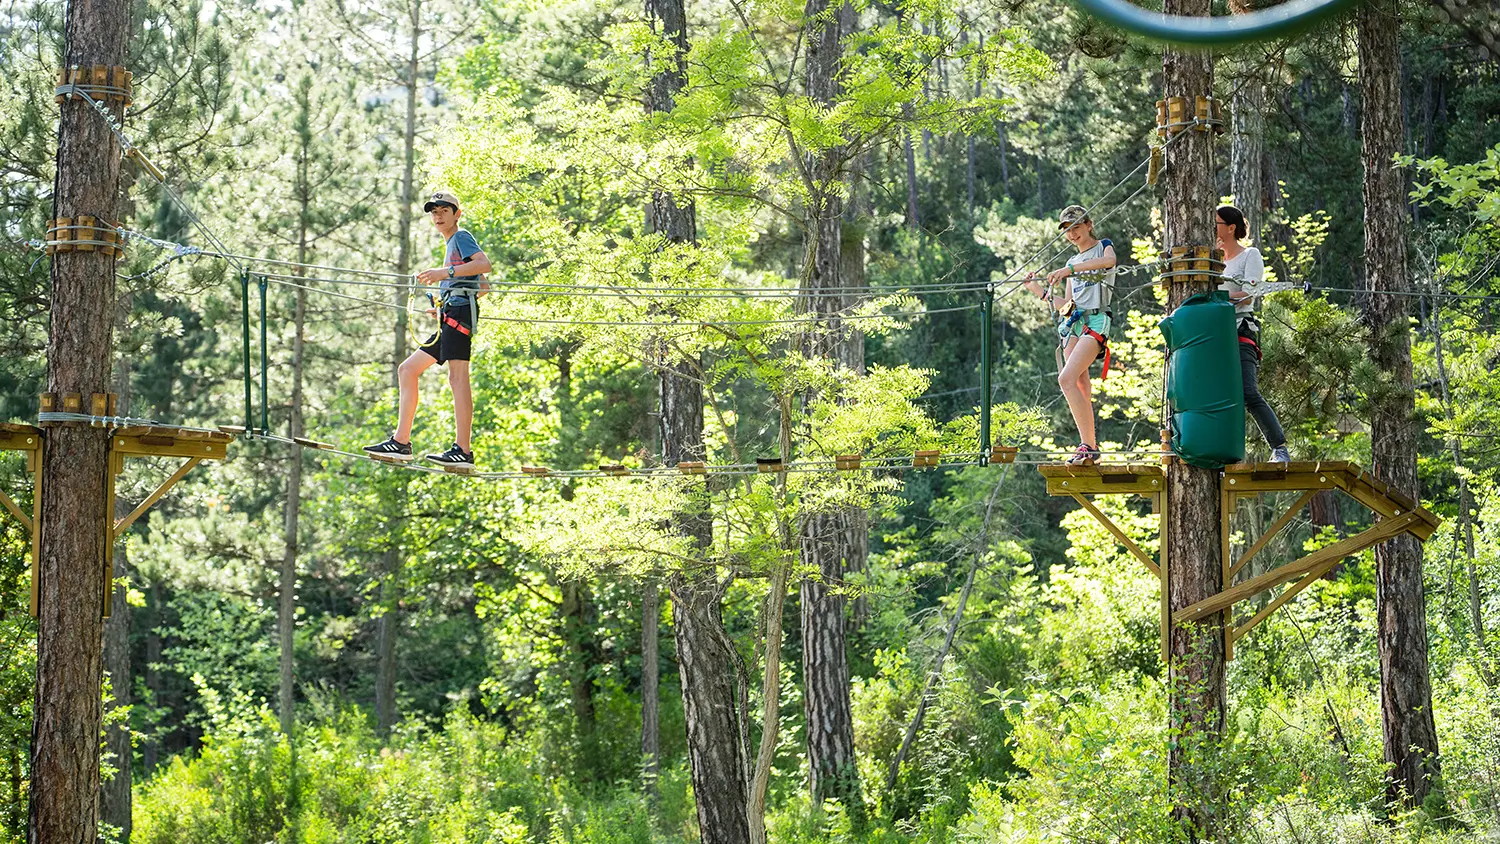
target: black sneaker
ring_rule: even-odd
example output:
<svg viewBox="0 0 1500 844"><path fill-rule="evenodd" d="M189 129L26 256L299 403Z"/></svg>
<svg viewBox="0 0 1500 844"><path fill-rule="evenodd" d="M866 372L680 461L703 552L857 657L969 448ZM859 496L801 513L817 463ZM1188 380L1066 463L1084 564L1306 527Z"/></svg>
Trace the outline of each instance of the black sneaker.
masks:
<svg viewBox="0 0 1500 844"><path fill-rule="evenodd" d="M413 460L415 456L409 443L400 443L391 437L378 444L363 447L362 451L368 456L379 459L403 462L407 462Z"/></svg>
<svg viewBox="0 0 1500 844"><path fill-rule="evenodd" d="M425 455L425 459L446 468L474 468L474 460L472 452L466 452L455 444L446 451L440 454L434 453Z"/></svg>

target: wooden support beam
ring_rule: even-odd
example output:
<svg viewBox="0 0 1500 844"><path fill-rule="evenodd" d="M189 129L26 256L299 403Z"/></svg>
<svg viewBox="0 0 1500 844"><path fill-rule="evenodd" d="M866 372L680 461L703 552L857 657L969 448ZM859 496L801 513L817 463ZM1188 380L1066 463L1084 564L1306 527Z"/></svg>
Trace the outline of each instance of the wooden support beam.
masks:
<svg viewBox="0 0 1500 844"><path fill-rule="evenodd" d="M1291 584L1276 598L1243 625L1233 629L1231 636L1237 640L1263 621L1274 611L1287 603L1301 591L1328 573L1344 558L1340 557L1328 560L1308 572L1299 580Z"/></svg>
<svg viewBox="0 0 1500 844"><path fill-rule="evenodd" d="M1138 494L1149 495L1159 493L1165 489L1164 475L1160 466L1148 464L1079 466L1062 464L1051 464L1037 467L1046 480L1047 492L1051 495L1068 496L1074 494Z"/></svg>
<svg viewBox="0 0 1500 844"><path fill-rule="evenodd" d="M29 601L29 612L34 619L39 613L40 549L42 520L41 522L43 496L42 469L42 451L38 450L29 456L29 468L33 475L33 507L32 514L31 581Z"/></svg>
<svg viewBox="0 0 1500 844"><path fill-rule="evenodd" d="M1220 593L1229 588L1230 582L1231 554L1231 525L1237 499L1237 493L1231 491L1230 485L1226 484L1221 475L1219 489L1221 522L1220 527L1220 558L1221 562ZM1226 662L1233 658L1233 645L1231 636L1234 628L1232 613L1226 610L1222 617L1224 658Z"/></svg>
<svg viewBox="0 0 1500 844"><path fill-rule="evenodd" d="M1232 567L1226 580L1226 588L1233 584L1233 579L1239 572L1257 554L1303 509L1320 490L1316 489L1309 489L1304 491L1295 503L1287 510L1268 528L1262 534Z"/></svg>
<svg viewBox="0 0 1500 844"><path fill-rule="evenodd" d="M126 516L114 523L110 542L117 540L134 522L157 502L193 468L199 464L203 458L199 457L193 457L186 462L133 510Z"/></svg>
<svg viewBox="0 0 1500 844"><path fill-rule="evenodd" d="M1373 527L1361 533L1313 552L1293 562L1239 584L1216 595L1183 608L1173 615L1172 623L1179 624L1195 621L1229 607L1264 590L1298 577L1316 568L1331 559L1337 560L1349 556L1410 528L1421 520L1413 512L1397 517L1383 520Z"/></svg>
<svg viewBox="0 0 1500 844"><path fill-rule="evenodd" d="M1168 541L1169 529L1169 506L1168 497L1164 490L1156 496L1159 498L1159 536L1160 596L1161 658L1164 672L1169 671L1170 659L1171 616L1170 603L1170 545Z"/></svg>
<svg viewBox="0 0 1500 844"><path fill-rule="evenodd" d="M13 499L2 490L0 490L0 504L13 515L28 533L33 530L33 521L16 503Z"/></svg>
<svg viewBox="0 0 1500 844"><path fill-rule="evenodd" d="M1403 496L1399 503L1389 494L1395 492L1366 473L1358 472L1339 478L1338 487L1367 507L1383 517L1393 517L1415 512L1420 522L1413 526L1412 533L1425 543L1441 524L1441 520L1425 508L1408 506L1404 503L1410 500Z"/></svg>
<svg viewBox="0 0 1500 844"><path fill-rule="evenodd" d="M185 441L172 437L149 435L127 436L116 435L111 438L111 449L115 454L137 456L197 457L201 459L221 460L225 458L229 440L191 440Z"/></svg>
<svg viewBox="0 0 1500 844"><path fill-rule="evenodd" d="M1160 569L1156 562L1147 554L1108 517L1091 502L1080 494L1074 493L1070 495L1083 507L1125 547L1129 552L1139 560L1155 575L1160 579Z"/></svg>

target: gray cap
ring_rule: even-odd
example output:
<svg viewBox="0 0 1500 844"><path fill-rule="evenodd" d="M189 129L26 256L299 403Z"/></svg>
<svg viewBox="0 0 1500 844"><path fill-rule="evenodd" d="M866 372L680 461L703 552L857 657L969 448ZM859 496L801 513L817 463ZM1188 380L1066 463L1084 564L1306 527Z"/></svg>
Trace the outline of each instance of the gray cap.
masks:
<svg viewBox="0 0 1500 844"><path fill-rule="evenodd" d="M433 208L438 205L443 204L449 205L456 210L460 210L461 206L459 200L454 194L444 191L439 191L432 194L428 200L424 205L424 213L430 213Z"/></svg>
<svg viewBox="0 0 1500 844"><path fill-rule="evenodd" d="M1059 229L1067 229L1081 222L1089 221L1087 209L1079 205L1070 205L1063 210L1060 215Z"/></svg>

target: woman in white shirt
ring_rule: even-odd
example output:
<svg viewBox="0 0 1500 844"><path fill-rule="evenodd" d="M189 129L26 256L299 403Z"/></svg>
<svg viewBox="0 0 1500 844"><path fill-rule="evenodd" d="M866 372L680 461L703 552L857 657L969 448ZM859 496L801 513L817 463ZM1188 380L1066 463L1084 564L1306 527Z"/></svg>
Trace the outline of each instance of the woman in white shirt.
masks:
<svg viewBox="0 0 1500 844"><path fill-rule="evenodd" d="M1116 257L1111 241L1095 237L1092 223L1083 207L1073 204L1061 212L1059 227L1078 252L1069 258L1066 266L1048 273L1046 291L1028 275L1025 286L1040 298L1049 299L1052 286L1069 281L1066 297L1059 311L1066 319L1063 328L1065 362L1059 375L1059 384L1079 432L1080 442L1068 463L1074 465L1093 465L1101 458L1096 437L1089 368L1096 359L1104 357L1103 377L1107 376L1109 362L1107 342L1111 327L1110 307L1115 277Z"/></svg>
<svg viewBox="0 0 1500 844"><path fill-rule="evenodd" d="M1243 288L1245 283L1255 284L1264 280L1264 262L1257 248L1243 246L1239 241L1248 235L1245 215L1234 205L1220 205L1215 212L1216 235L1225 260L1224 281L1219 288L1228 292L1231 300L1235 305L1245 406L1255 420L1272 451L1272 462L1289 463L1290 459L1283 430L1275 413L1259 392L1257 379L1261 356L1259 341L1260 324L1255 315L1255 296Z"/></svg>

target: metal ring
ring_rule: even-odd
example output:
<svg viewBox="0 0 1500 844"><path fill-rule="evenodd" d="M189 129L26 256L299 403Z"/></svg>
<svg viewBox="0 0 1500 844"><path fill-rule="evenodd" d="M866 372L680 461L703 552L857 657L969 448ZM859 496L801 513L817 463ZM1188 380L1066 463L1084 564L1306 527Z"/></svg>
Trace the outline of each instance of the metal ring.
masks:
<svg viewBox="0 0 1500 844"><path fill-rule="evenodd" d="M1292 0L1282 5L1245 14L1222 17L1206 17L1170 15L1143 9L1124 0L1074 0L1088 13L1122 29L1157 40L1171 43L1197 45L1224 45L1269 39L1295 33L1353 5L1357 0Z"/></svg>

